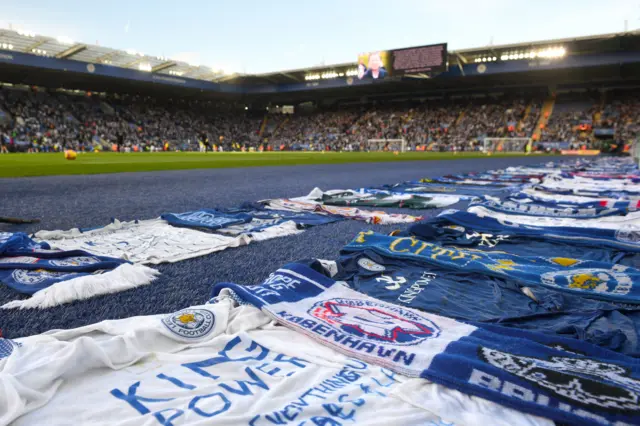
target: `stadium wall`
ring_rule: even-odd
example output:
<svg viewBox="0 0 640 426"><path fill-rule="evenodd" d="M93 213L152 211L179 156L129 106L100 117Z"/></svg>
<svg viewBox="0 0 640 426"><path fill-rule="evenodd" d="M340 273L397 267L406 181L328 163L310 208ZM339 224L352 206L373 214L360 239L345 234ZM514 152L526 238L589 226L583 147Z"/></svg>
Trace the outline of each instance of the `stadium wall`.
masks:
<svg viewBox="0 0 640 426"><path fill-rule="evenodd" d="M70 73L82 74L88 76L126 80L198 90L204 92L246 95L272 94L310 91L324 89L337 89L355 86L386 85L388 81L360 80L353 78L344 78L287 84L251 85L243 85L212 82L141 71L100 64L96 64L64 59L40 57L19 52L2 52L0 56L0 64ZM517 60L501 62L467 64L461 67L451 67L448 71L437 76L436 79L457 78L465 76L486 76L500 74L513 74L549 70L560 70L640 63L640 52L632 51L601 54L570 56L562 59L550 60ZM397 82L416 80L410 77L391 79Z"/></svg>

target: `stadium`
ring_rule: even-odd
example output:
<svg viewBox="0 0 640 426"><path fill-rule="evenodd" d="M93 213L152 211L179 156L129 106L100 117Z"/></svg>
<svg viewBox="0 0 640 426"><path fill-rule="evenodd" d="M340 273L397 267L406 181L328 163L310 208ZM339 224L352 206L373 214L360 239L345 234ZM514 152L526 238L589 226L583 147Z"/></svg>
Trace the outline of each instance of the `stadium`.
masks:
<svg viewBox="0 0 640 426"><path fill-rule="evenodd" d="M444 42L355 54L353 62L262 74L235 73L170 58L7 28L0 32L0 425L127 424L487 425L640 425L640 30L453 50Z"/></svg>

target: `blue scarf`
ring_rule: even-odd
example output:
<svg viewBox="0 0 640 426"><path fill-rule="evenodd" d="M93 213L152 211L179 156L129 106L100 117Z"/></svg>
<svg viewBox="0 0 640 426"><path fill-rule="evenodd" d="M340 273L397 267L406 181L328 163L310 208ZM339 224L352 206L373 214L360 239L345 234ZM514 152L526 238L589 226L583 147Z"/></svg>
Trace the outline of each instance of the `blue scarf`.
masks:
<svg viewBox="0 0 640 426"><path fill-rule="evenodd" d="M591 219L612 216L625 216L628 212L627 208L591 207L583 207L579 208L569 207L558 207L560 206L551 207L543 204L533 203L522 203L511 201L503 201L499 202L491 200L486 200L482 202L474 202L469 206L481 206L489 210L506 214L512 214L530 216L563 218L586 219Z"/></svg>
<svg viewBox="0 0 640 426"><path fill-rule="evenodd" d="M542 286L583 296L626 303L640 303L640 270L625 266L596 261L575 259L565 257L519 256L500 251L489 252L453 247L445 247L413 237L395 237L378 234L372 231L361 232L353 241L343 248L344 253L365 249L370 249L388 257L413 260L445 268L473 272L479 272L489 276L514 279L522 285L531 286Z"/></svg>
<svg viewBox="0 0 640 426"><path fill-rule="evenodd" d="M36 243L24 234L18 233L5 240L0 240L0 282L21 293L28 294L33 294L56 283L82 276L106 272L128 262L119 259L94 255L83 250L61 251L50 250L47 243Z"/></svg>
<svg viewBox="0 0 640 426"><path fill-rule="evenodd" d="M255 232L289 221L293 221L302 228L330 223L343 219L339 217L316 214L309 212L296 212L269 210L259 205L245 204L239 208L225 209L204 209L182 213L165 213L160 217L172 225L197 229L218 230L232 226L243 225L242 232Z"/></svg>
<svg viewBox="0 0 640 426"><path fill-rule="evenodd" d="M254 305L285 326L302 333L349 356L374 364L383 366L403 375L421 378L522 411L563 422L586 425L623 423L640 424L640 361L582 342L547 335L483 324L468 324L380 301L352 290L303 265L290 264L274 273L261 285L242 286L228 283L218 284L213 288L213 296L229 295L241 303Z"/></svg>
<svg viewBox="0 0 640 426"><path fill-rule="evenodd" d="M549 227L517 224L501 221L491 217L481 217L475 214L456 210L446 210L432 220L444 226L453 224L479 232L521 237L528 237L539 240L563 242L592 247L605 247L635 253L640 253L640 232L629 230L593 229L582 227Z"/></svg>
<svg viewBox="0 0 640 426"><path fill-rule="evenodd" d="M230 214L214 209L200 209L202 210L180 213L165 213L161 215L161 218L174 226L193 228L202 228L210 230L215 230L234 225L242 224L250 222L252 218L248 215L243 213Z"/></svg>

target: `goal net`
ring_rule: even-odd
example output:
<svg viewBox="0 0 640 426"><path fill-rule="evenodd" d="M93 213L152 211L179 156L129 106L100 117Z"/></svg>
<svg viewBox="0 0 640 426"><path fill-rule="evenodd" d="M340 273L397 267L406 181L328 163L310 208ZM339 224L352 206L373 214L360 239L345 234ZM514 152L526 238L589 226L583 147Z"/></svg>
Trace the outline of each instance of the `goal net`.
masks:
<svg viewBox="0 0 640 426"><path fill-rule="evenodd" d="M404 139L368 139L367 142L367 147L366 147L368 151L378 151L401 152L405 152L406 148L406 143Z"/></svg>
<svg viewBox="0 0 640 426"><path fill-rule="evenodd" d="M483 150L486 153L515 152L530 152L532 139L530 138L485 138Z"/></svg>

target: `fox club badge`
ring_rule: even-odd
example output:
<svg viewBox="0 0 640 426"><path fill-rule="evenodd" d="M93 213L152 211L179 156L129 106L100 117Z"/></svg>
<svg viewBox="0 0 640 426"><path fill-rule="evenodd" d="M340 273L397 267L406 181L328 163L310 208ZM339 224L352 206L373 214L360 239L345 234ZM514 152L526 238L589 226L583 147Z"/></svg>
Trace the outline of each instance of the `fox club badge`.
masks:
<svg viewBox="0 0 640 426"><path fill-rule="evenodd" d="M162 322L168 330L180 337L188 339L197 339L206 336L213 330L215 322L215 317L214 313L206 309L185 309L169 315L162 319Z"/></svg>

